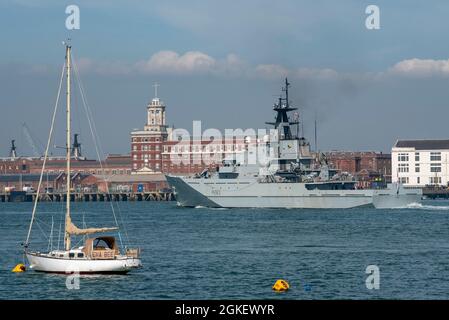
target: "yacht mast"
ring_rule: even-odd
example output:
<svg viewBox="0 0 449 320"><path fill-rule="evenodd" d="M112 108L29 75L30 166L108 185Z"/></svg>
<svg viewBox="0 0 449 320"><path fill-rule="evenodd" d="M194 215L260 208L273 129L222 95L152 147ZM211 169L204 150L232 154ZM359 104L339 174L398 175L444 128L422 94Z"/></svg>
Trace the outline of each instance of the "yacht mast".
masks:
<svg viewBox="0 0 449 320"><path fill-rule="evenodd" d="M66 159L67 163L66 174L66 206L65 229L65 236L64 241L66 250L70 250L71 245L71 241L70 234L68 231L68 226L71 220L70 217L70 200L71 174L70 176L71 166L70 160L71 154L71 130L70 126L71 122L71 113L70 115L71 108L70 104L71 100L71 47L68 43L66 46L66 54L67 76L67 101L66 103L67 107L66 111L67 115L66 144Z"/></svg>

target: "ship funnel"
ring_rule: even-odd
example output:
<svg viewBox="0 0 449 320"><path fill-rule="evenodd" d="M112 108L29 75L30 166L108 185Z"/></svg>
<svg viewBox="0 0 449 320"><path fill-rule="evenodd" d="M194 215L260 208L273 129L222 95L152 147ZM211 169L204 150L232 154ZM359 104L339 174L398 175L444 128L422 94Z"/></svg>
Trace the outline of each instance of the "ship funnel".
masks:
<svg viewBox="0 0 449 320"><path fill-rule="evenodd" d="M11 146L9 156L12 158L16 158L17 156L16 148L15 144L15 140L11 140Z"/></svg>
<svg viewBox="0 0 449 320"><path fill-rule="evenodd" d="M73 142L71 155L76 159L80 158L82 156L81 151L81 143L78 142L78 138L79 134L74 134L74 142Z"/></svg>

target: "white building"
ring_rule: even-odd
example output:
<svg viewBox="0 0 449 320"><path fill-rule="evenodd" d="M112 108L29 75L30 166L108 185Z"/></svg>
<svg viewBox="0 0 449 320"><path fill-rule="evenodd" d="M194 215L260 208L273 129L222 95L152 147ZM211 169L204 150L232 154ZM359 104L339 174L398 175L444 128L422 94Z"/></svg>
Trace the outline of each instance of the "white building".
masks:
<svg viewBox="0 0 449 320"><path fill-rule="evenodd" d="M436 185L447 186L449 181L449 140L398 140L392 149L392 181L395 182L399 181L405 185L412 186L417 186Z"/></svg>

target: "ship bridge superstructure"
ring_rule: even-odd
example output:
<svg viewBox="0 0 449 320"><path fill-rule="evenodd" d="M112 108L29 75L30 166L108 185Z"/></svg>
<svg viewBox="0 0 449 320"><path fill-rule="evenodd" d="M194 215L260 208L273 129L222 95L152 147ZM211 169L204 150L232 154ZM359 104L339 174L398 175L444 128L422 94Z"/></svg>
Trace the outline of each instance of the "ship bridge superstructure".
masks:
<svg viewBox="0 0 449 320"><path fill-rule="evenodd" d="M303 171L310 169L312 158L309 142L303 137L299 137L299 113L295 112L292 118L289 113L299 109L290 105L289 94L289 90L290 84L287 78L285 78L285 86L281 89L286 96L281 95L279 98L278 103L274 104L273 109L276 113L274 122L266 122L266 124L273 125L276 130L277 136L276 142L277 146L273 146L276 153L277 152L275 161L279 171L291 171L299 168ZM296 133L293 129L295 125Z"/></svg>
<svg viewBox="0 0 449 320"><path fill-rule="evenodd" d="M293 136L292 129L291 125L299 125L298 117L292 121L287 113L297 110L298 108L290 106L289 101L288 91L290 84L287 78L285 78L285 87L282 88L282 91L285 92L285 98L282 97L282 94L279 98L278 103L274 103L273 109L276 113L275 122L266 122L266 124L274 126L278 131L279 137L282 140L290 140L299 138L297 134Z"/></svg>

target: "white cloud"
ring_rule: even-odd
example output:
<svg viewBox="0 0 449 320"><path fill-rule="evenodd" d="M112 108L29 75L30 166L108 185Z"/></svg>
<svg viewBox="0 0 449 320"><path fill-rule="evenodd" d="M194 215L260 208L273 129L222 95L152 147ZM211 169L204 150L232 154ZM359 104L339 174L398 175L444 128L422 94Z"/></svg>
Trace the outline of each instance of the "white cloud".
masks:
<svg viewBox="0 0 449 320"><path fill-rule="evenodd" d="M95 73L103 75L110 75L115 74L120 75L140 73L141 74L167 74L186 75L213 74L219 76L240 76L246 73L248 69L247 64L235 54L229 54L223 59L216 59L204 53L197 51L190 51L181 55L173 51L159 51L151 56L148 60L142 60L135 63L130 63L101 61L97 61L87 58L80 58L77 62L78 69L82 72L86 72Z"/></svg>
<svg viewBox="0 0 449 320"><path fill-rule="evenodd" d="M76 60L76 64L79 71L83 73L93 73L101 75L121 75L146 74L198 75L208 74L217 76L246 77L272 79L278 79L288 76L295 78L333 79L340 75L334 70L327 68L322 69L306 68L293 69L277 64L260 64L255 66L251 66L237 55L233 53L228 54L224 59L218 59L199 51L190 51L180 54L174 51L166 50L153 54L149 59L139 61L135 63L126 63L119 61L100 61L87 58L81 58Z"/></svg>
<svg viewBox="0 0 449 320"><path fill-rule="evenodd" d="M404 60L397 63L392 67L387 72L394 75L413 76L423 77L434 76L449 76L449 60L444 60L422 59L413 58L413 59Z"/></svg>
<svg viewBox="0 0 449 320"><path fill-rule="evenodd" d="M246 62L242 60L239 56L233 53L229 54L228 54L224 60L219 60L217 64L217 67L215 71L216 73L229 76L241 76L246 74L248 70L248 66Z"/></svg>
<svg viewBox="0 0 449 320"><path fill-rule="evenodd" d="M208 55L198 51L190 51L180 55L173 51L161 51L154 54L147 60L136 63L137 70L143 73L160 73L181 74L204 73L211 72L216 68L217 64L215 59Z"/></svg>
<svg viewBox="0 0 449 320"><path fill-rule="evenodd" d="M88 58L81 58L76 60L77 68L84 73L92 73L102 75L162 74L181 75L213 75L219 77L243 77L273 79L279 79L287 76L294 79L335 80L342 78L348 78L370 80L380 80L395 76L418 77L449 77L449 60L420 59L414 58L401 61L384 71L379 72L343 73L330 68L291 68L278 64L265 64L251 65L232 52L223 58L215 58L205 53L198 51L190 51L180 54L174 51L166 50L154 53L149 59L127 63L120 61L95 60ZM34 68L36 73L44 73L50 69L45 66L39 65Z"/></svg>

